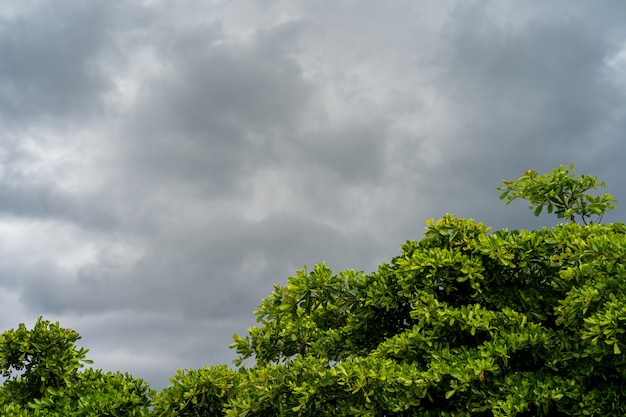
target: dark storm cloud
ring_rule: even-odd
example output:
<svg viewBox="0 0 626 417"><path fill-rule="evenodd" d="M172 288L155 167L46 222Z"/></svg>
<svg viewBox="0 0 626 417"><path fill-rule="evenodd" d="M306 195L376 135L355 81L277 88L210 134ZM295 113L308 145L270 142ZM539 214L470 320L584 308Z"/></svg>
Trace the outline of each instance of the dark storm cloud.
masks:
<svg viewBox="0 0 626 417"><path fill-rule="evenodd" d="M70 222L88 228L104 230L118 226L119 220L105 208L96 206L89 201L84 201L84 195L78 196L70 194L47 183L32 183L7 180L0 182L0 214L17 218L46 219L53 219Z"/></svg>
<svg viewBox="0 0 626 417"><path fill-rule="evenodd" d="M451 37L451 60L445 65L449 70L445 73L449 95L471 112L471 108L488 110L479 115L471 114L478 122L489 123L491 128L504 128L508 126L510 131L506 138L518 139L520 134L528 134L526 140L557 143L565 146L587 133L589 128L610 109L614 102L609 86L602 78L603 61L611 50L605 41L594 33L581 21L566 19L547 22L541 21L531 21L520 28L503 27L500 23L488 18L488 10L479 9L456 15L450 23Z"/></svg>
<svg viewBox="0 0 626 417"><path fill-rule="evenodd" d="M375 117L343 127L331 127L310 132L306 132L301 135L301 142L296 144L298 148L296 152L304 165L308 163L318 165L318 169L335 173L341 180L351 184L367 181L375 182L381 178L384 170L385 148L384 139L385 135L386 121L379 117Z"/></svg>
<svg viewBox="0 0 626 417"><path fill-rule="evenodd" d="M59 219L89 227L112 227L116 222L105 207L91 204L84 194L78 195L61 186L59 172L72 170L73 165L61 154L74 152L80 142L87 142L82 137L90 123L100 123L106 110L104 100L106 94L113 85L106 63L115 57L115 49L110 35L114 26L118 2L84 4L67 0L55 2L32 2L0 17L0 133L0 213L17 218L48 219ZM59 164L53 169L49 170L48 155L54 154ZM94 183L89 193L94 196L96 187Z"/></svg>
<svg viewBox="0 0 626 417"><path fill-rule="evenodd" d="M109 81L103 72L99 60L106 55L107 29L116 2L108 4L97 2L86 3L63 0L56 2L41 2L26 16L20 15L0 20L0 97L0 120L4 124L12 125L49 116L57 118L73 119L77 117L85 118L101 107L100 94L109 87Z"/></svg>
<svg viewBox="0 0 626 417"><path fill-rule="evenodd" d="M486 201L493 200L493 187L502 179L509 178L531 168L545 171L560 164L585 163L584 153L600 140L597 136L604 126L612 124L612 109L624 104L624 92L615 89L603 75L607 58L615 52L615 46L581 18L567 14L562 16L529 15L515 26L504 20L490 2L479 2L460 6L451 13L445 27L444 46L439 63L444 69L438 82L438 90L449 103L455 114L456 131L448 137L441 138L443 161L435 167L439 180L430 191L434 195L441 193L451 197L440 197L451 202L450 207L461 207L461 213L480 212L485 219L495 219L497 210L487 212L480 208ZM473 186L468 187L466 183L468 176L472 178Z"/></svg>
<svg viewBox="0 0 626 417"><path fill-rule="evenodd" d="M110 253L101 252L99 263L80 271L75 278L60 285L59 280L49 274L22 278L27 282L23 294L25 304L57 314L72 312L89 313L112 311L132 307L134 311L176 312L193 319L204 317L218 318L250 313L271 290L274 283L281 283L306 264L312 267L314 263L326 261L329 266L338 270L362 263L363 257L370 259L366 266L373 269L378 262L374 241L364 233L347 235L332 228L298 216L277 213L256 223L234 218L224 218L193 230L187 230L153 245L141 260L126 272L116 268Z"/></svg>
<svg viewBox="0 0 626 417"><path fill-rule="evenodd" d="M160 75L140 87L137 109L123 135L131 135L136 139L121 144L120 153L124 166L138 175L141 187L148 181L158 182L160 186L170 184L191 183L212 195L232 192L245 185L245 178L253 174L260 167L273 163L276 159L280 142L286 134L293 133L293 126L308 105L310 87L302 78L298 66L281 50L297 36L297 26L287 25L258 34L250 44L230 45L217 24L207 28L195 27L168 39L157 51L158 60L164 68Z"/></svg>

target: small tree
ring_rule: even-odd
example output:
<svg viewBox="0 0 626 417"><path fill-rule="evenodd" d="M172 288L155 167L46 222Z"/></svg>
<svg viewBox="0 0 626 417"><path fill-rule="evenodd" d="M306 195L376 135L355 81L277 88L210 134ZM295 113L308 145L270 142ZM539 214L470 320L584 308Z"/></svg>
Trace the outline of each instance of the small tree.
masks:
<svg viewBox="0 0 626 417"><path fill-rule="evenodd" d="M39 318L33 329L28 330L24 324L20 324L18 328L4 332L0 337L0 372L7 379L0 388L0 416L47 416L147 416L152 392L146 383L127 374L104 372L92 369L81 370L84 363L91 363L86 357L87 349L74 346L80 335L72 329L61 328L58 322L54 323Z"/></svg>
<svg viewBox="0 0 626 417"><path fill-rule="evenodd" d="M229 396L222 395L222 385L210 383L214 374L206 373L207 380L174 379L171 391L183 400L176 404L194 404L183 392L220 393L214 400L223 415L234 417L273 416L621 416L626 415L626 276L626 227L621 223L604 225L591 223L590 216L601 216L615 203L611 196L592 197L585 192L599 185L594 177L569 175L571 168L560 167L547 176L528 170L521 178L503 182L501 198L526 198L537 216L543 208L573 222L533 231L504 229L494 232L481 223L448 215L437 221L428 220L424 239L405 242L399 255L370 275L349 270L334 274L324 263L299 271L265 298L256 313L259 324L242 337L236 335L232 346L237 350L239 371L231 371ZM180 408L170 415L187 415Z"/></svg>
<svg viewBox="0 0 626 417"><path fill-rule="evenodd" d="M209 417L223 416L223 409L235 392L237 374L223 365L192 370L178 371L170 380L172 384L157 394L153 403L153 415L157 417L194 417L198 416Z"/></svg>
<svg viewBox="0 0 626 417"><path fill-rule="evenodd" d="M91 363L86 358L87 350L83 348L77 349L74 344L81 337L74 330L61 328L58 323L52 323L44 320L40 317L32 330L28 330L22 322L17 329L12 329L3 333L0 337L0 369L4 377L9 378L3 388L3 393L10 393L11 398L23 406L45 395L48 388L61 389L67 386L84 363Z"/></svg>

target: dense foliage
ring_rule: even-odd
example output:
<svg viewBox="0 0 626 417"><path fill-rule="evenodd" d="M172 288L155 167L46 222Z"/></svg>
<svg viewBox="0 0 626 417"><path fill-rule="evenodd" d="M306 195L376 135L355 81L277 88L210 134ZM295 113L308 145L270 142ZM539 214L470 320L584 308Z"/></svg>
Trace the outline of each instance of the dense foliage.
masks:
<svg viewBox="0 0 626 417"><path fill-rule="evenodd" d="M40 321L30 337L24 327L4 334L0 344L0 365L9 379L0 390L0 404L8 415L56 415L35 413L43 407L52 407L58 415L114 415L197 416L560 416L626 416L626 269L626 227L623 223L597 224L606 210L614 208L611 195L594 196L586 192L603 185L595 177L571 175L571 168L559 167L547 175L532 171L501 185L502 199L525 198L537 216L542 208L572 222L538 230L501 230L492 232L483 224L449 215L428 222L423 239L404 243L399 255L370 274L348 270L335 274L323 263L299 271L283 286L277 285L256 311L259 324L242 337L236 335L232 346L239 354L235 369L219 366L177 372L168 388L153 396L151 410L144 408L150 391L138 380L116 374L100 378L90 376L99 371L77 372L85 352L72 347L77 334ZM109 411L87 414L85 404L94 404L95 398ZM40 332L53 332L51 344Z"/></svg>
<svg viewBox="0 0 626 417"><path fill-rule="evenodd" d="M568 220L580 216L582 225L574 222L534 231L502 230L492 233L482 224L448 215L437 221L428 221L424 239L405 243L399 255L370 275L347 270L335 275L323 264L297 272L284 286L277 286L257 312L260 324L243 337L236 336L234 345L242 360L255 359L255 365L242 374L239 388L224 410L231 416L291 415L296 416L340 415L386 416L626 415L626 359L621 351L625 348L626 292L626 227L622 224L591 224L590 216L600 216L615 203L609 194L596 197L586 192L602 184L593 177L572 175L569 168L559 168L546 175L530 170L517 180L502 182L502 198L526 198L537 216L542 206Z"/></svg>
<svg viewBox="0 0 626 417"><path fill-rule="evenodd" d="M348 271L335 276L323 265L317 265L312 272L300 271L265 300L259 312L261 325L244 338L237 338L236 346L243 358L255 356L257 364L247 373L250 388L240 391L236 401L230 401L231 415L339 415L422 415L426 416L497 415L626 415L626 359L621 351L626 345L624 326L626 316L624 262L626 258L626 229L622 224L581 226L568 224L538 231L500 231L489 235L483 225L450 216L429 224L424 240L404 244L401 254L369 276Z"/></svg>
<svg viewBox="0 0 626 417"><path fill-rule="evenodd" d="M74 343L81 337L74 330L62 328L57 324L39 318L33 329L29 329L23 324L0 335L0 371L6 379L0 389L0 416L15 417L38 416L46 417L111 416L148 416L152 393L147 384L140 379L136 379L127 374L104 372L100 370L90 369L81 370L83 363L90 363L86 358L87 349L77 348Z"/></svg>

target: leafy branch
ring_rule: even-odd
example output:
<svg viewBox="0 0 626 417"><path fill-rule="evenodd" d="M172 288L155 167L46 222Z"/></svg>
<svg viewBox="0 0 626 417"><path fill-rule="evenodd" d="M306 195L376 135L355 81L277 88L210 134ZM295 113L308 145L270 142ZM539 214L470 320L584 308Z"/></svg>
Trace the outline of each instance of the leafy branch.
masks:
<svg viewBox="0 0 626 417"><path fill-rule="evenodd" d="M520 177L508 181L504 180L496 189L503 191L500 195L501 200L507 199L506 206L519 197L530 202L529 209L533 210L535 216L539 216L545 207L548 213L554 213L559 218L566 218L575 223L578 215L584 224L595 223L591 219L595 215L595 222L601 222L603 216L606 211L614 209L616 201L611 194L603 194L597 197L586 192L590 190L596 190L607 185L603 182L599 182L597 177L585 175L578 176L569 172L574 168L573 164L568 167L561 166L552 170L550 174L542 174L538 171L528 170Z"/></svg>

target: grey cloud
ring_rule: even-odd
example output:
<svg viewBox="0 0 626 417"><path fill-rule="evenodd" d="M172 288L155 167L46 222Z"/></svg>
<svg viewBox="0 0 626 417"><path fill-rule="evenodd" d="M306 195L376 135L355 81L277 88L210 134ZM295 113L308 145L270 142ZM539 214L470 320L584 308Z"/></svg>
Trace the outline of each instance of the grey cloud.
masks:
<svg viewBox="0 0 626 417"><path fill-rule="evenodd" d="M612 109L624 101L623 93L615 90L602 75L606 57L613 52L613 46L581 20L571 17L559 17L531 16L516 26L500 20L489 2L479 2L453 10L446 27L446 48L436 60L445 70L437 81L438 89L456 116L452 123L457 126L453 134L437 139L445 156L429 175L439 178L426 193L448 202L451 207L459 207L461 213L479 213L486 218L495 220L496 225L506 222L497 220L498 209L484 211L485 201L494 201L494 206L499 207L493 188L502 179L509 178L529 168L546 170L559 165L585 161L580 156L597 140L595 136L609 121ZM472 178L472 186L467 185L468 176ZM513 217L513 211L506 213L507 218ZM528 222L534 223L531 215Z"/></svg>
<svg viewBox="0 0 626 417"><path fill-rule="evenodd" d="M302 134L297 152L304 166L310 163L317 165L319 169L336 173L342 181L352 184L364 182L377 182L384 174L386 126L388 122L380 117L364 117L364 120L345 126L332 126L308 132Z"/></svg>
<svg viewBox="0 0 626 417"><path fill-rule="evenodd" d="M308 102L310 87L302 78L298 66L285 54L274 51L275 45L271 44L276 37L292 37L297 28L276 28L277 34L267 32L259 35L252 45L222 45L218 42L222 37L219 26L206 29L196 28L176 39L167 41L172 44L159 50L160 58L167 69L162 75L140 87L138 107L129 124L121 134L136 137L132 142L122 143L119 153L127 168L140 176L140 184L150 181L173 184L180 182L194 183L213 195L240 191L245 185L245 177L253 174L258 168L274 162L283 136L293 132L293 127Z"/></svg>
<svg viewBox="0 0 626 417"><path fill-rule="evenodd" d="M178 311L189 317L227 317L242 311L247 306L249 313L270 292L273 283L281 283L305 264L311 265L325 260L333 268L373 269L377 262L375 255L377 247L370 237L361 233L347 235L311 220L287 214L276 214L258 222L250 222L235 218L220 220L194 230L189 230L149 248L143 259L126 270L107 267L107 260L86 267L70 280L61 280L49 275L32 277L24 288L23 297L26 304L51 313L113 311L117 309L136 309L140 311Z"/></svg>
<svg viewBox="0 0 626 417"><path fill-rule="evenodd" d="M105 207L99 206L91 201L84 199L84 195L78 196L69 194L49 183L10 182L6 180L0 183L0 212L4 215L19 218L46 219L51 220L67 221L90 229L103 230L116 229L119 225L119 220ZM96 199L100 196L94 195Z"/></svg>
<svg viewBox="0 0 626 417"><path fill-rule="evenodd" d="M47 117L70 119L87 116L102 108L101 95L111 85L98 63L108 38L107 30L111 17L112 3L84 3L68 1L59 1L54 3L42 2L26 16L18 16L0 21L0 115L0 119L6 124L13 125L22 121L35 120Z"/></svg>
<svg viewBox="0 0 626 417"><path fill-rule="evenodd" d="M498 127L508 125L511 130L522 128L528 135L527 140L554 141L564 144L582 134L593 119L606 112L612 103L608 86L601 78L601 71L608 47L580 21L570 20L544 22L532 21L518 30L503 26L486 17L487 9L472 10L472 15L462 14L456 16L450 25L452 33L452 60L446 63L446 79L452 81L446 90L453 100L457 100L468 110L485 106L490 110L481 114L482 121Z"/></svg>
<svg viewBox="0 0 626 417"><path fill-rule="evenodd" d="M92 359L98 367L113 370L121 369L149 381L153 389L160 389L169 384L168 377L173 375L177 369L199 368L213 364L230 364L235 357L234 351L228 349L233 333L245 334L246 328L255 324L254 318L248 313L246 317L234 316L218 318L208 316L196 318L184 317L176 312L156 313L151 312L147 314L134 310L119 310L111 313L74 316L57 316L63 324L76 330L82 335L81 345L89 348L88 358ZM128 346L133 346L133 352L128 351Z"/></svg>

